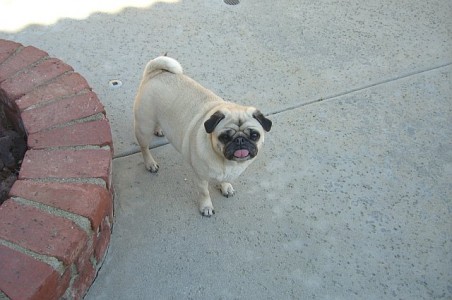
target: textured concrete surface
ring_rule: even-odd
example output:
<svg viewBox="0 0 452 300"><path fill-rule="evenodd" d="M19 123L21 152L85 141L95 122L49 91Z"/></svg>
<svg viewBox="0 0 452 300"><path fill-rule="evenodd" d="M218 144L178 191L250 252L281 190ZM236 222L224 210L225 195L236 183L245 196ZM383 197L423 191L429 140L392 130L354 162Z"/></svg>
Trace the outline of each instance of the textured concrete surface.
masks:
<svg viewBox="0 0 452 300"><path fill-rule="evenodd" d="M448 299L452 298L452 142L452 35L452 3L445 1L382 1L375 3L324 1L242 1L238 6L227 6L221 1L196 0L153 4L145 8L129 8L114 14L95 13L83 20L64 19L52 25L28 27L17 32L0 32L0 36L39 47L66 61L85 77L105 104L111 123L115 145L114 182L116 189L116 219L109 253L96 281L85 299L221 299ZM267 136L264 152L235 184L237 196L227 199L212 190L212 196L217 214L209 219L200 217L196 205L196 193L191 184L190 171L171 146L165 145L153 150L161 166L158 176L146 173L132 133L132 103L143 67L148 59L166 52L180 61L188 74L224 98L258 106L274 121L274 128ZM115 88L108 86L111 79L120 79L123 84Z"/></svg>
<svg viewBox="0 0 452 300"><path fill-rule="evenodd" d="M196 195L190 183L190 171L171 146L160 147L154 152L161 163L160 175L151 176L145 171L139 154L115 160L114 171L117 191L117 220L109 255L91 292L89 299L123 299L132 294L141 300L150 296L170 299L231 299L235 298L264 299L418 299L449 298L451 294L451 169L450 91L451 66L386 84L384 88L376 87L282 113L273 116L275 126L267 142L265 153L236 184L237 195L233 198L223 198L219 192L211 191L217 213L211 220L197 216Z"/></svg>

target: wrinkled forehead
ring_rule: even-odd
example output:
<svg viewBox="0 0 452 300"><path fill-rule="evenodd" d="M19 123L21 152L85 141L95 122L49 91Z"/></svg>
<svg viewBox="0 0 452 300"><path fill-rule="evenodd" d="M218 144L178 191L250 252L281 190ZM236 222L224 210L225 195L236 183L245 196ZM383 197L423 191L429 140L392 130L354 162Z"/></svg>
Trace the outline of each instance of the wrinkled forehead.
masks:
<svg viewBox="0 0 452 300"><path fill-rule="evenodd" d="M226 115L225 120L225 128L233 129L237 131L240 131L251 128L259 128L259 122L253 117L253 113L254 113L256 109L249 107L245 108L235 109L230 109L230 113Z"/></svg>

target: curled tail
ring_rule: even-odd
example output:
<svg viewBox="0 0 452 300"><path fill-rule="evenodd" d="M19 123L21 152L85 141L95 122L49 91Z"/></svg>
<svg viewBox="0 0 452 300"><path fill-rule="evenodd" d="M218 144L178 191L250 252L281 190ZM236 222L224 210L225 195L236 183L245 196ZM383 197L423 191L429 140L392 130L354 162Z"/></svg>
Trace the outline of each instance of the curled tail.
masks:
<svg viewBox="0 0 452 300"><path fill-rule="evenodd" d="M145 68L144 72L143 77L152 77L156 74L153 73L163 70L176 74L182 74L183 72L182 66L181 66L179 62L172 58L165 56L160 56L150 61L149 61Z"/></svg>

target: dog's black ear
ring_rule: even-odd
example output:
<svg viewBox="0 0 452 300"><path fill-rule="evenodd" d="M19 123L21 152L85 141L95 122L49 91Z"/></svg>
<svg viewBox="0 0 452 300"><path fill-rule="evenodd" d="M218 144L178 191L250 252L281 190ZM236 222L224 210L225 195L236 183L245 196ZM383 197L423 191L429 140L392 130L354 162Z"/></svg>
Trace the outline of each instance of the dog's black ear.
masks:
<svg viewBox="0 0 452 300"><path fill-rule="evenodd" d="M256 110L253 114L253 116L261 125L265 131L269 132L272 126L272 121L268 119L258 110Z"/></svg>
<svg viewBox="0 0 452 300"><path fill-rule="evenodd" d="M219 111L217 111L206 121L204 122L204 126L207 133L209 133L209 134L213 132L215 128L221 120L225 118L225 115Z"/></svg>

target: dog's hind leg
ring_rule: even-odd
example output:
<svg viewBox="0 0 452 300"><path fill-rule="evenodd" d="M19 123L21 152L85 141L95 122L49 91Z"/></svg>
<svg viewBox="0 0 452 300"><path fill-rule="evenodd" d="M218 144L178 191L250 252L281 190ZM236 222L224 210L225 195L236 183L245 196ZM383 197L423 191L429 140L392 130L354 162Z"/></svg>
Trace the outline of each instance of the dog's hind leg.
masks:
<svg viewBox="0 0 452 300"><path fill-rule="evenodd" d="M161 128L158 124L155 125L154 134L155 136L162 137L164 136L164 134Z"/></svg>
<svg viewBox="0 0 452 300"><path fill-rule="evenodd" d="M139 125L138 126L138 122L135 122L135 133L137 141L140 147L146 169L153 173L157 173L159 166L151 154L149 148L149 144L153 135L153 131L157 128L155 123L150 124L149 119L146 125L147 126Z"/></svg>

